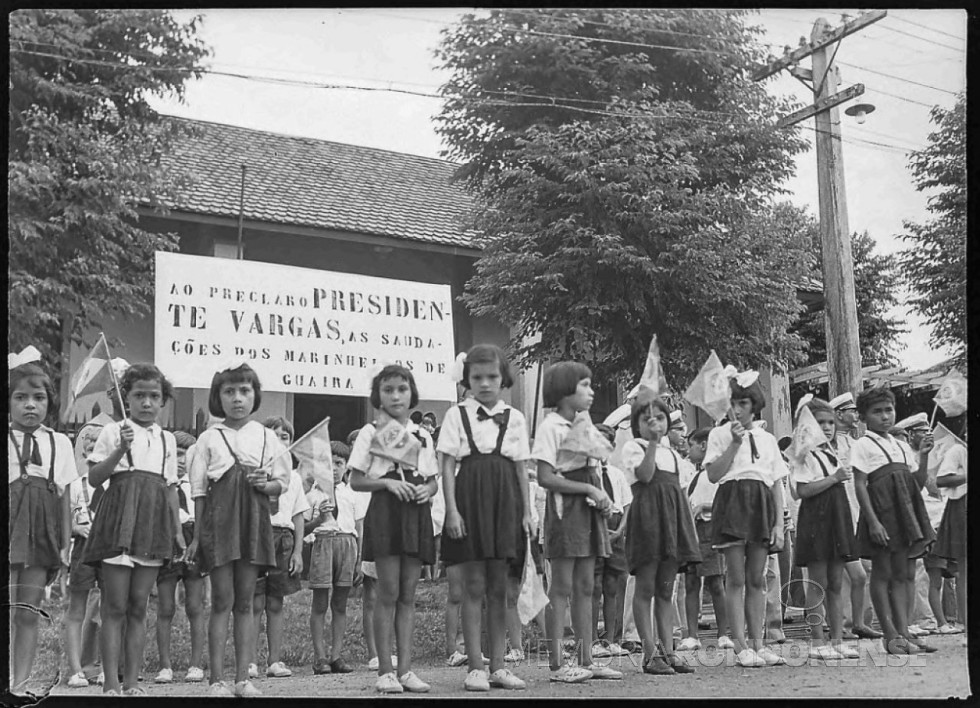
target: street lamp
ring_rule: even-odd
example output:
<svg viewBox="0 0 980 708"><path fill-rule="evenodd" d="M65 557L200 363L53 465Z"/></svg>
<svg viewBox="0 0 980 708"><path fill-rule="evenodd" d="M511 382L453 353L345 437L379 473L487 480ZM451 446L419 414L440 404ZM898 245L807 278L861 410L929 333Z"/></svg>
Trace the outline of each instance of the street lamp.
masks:
<svg viewBox="0 0 980 708"><path fill-rule="evenodd" d="M860 103L849 107L845 110L845 114L856 118L856 121L859 125L864 123L867 115L875 111L875 106L868 103Z"/></svg>

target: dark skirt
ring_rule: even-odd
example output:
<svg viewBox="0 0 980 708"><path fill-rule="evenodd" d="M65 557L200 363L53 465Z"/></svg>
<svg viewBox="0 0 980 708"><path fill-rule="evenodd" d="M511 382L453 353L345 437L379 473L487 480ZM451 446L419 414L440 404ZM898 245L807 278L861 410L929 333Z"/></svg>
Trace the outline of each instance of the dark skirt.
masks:
<svg viewBox="0 0 980 708"><path fill-rule="evenodd" d="M967 553L967 495L963 495L960 499L948 500L940 524L937 535L936 543L932 551L936 555L948 559L956 559L965 558Z"/></svg>
<svg viewBox="0 0 980 708"><path fill-rule="evenodd" d="M598 508L587 504L586 495L578 494L562 494L563 504L563 518L558 518L554 492L549 491L547 496L544 526L544 554L547 559L560 558L607 557L612 553L606 522ZM600 486L600 480L598 474L587 467L562 473L566 480Z"/></svg>
<svg viewBox="0 0 980 708"><path fill-rule="evenodd" d="M60 552L61 548L62 518L61 502L56 489L49 489L47 479L28 475L26 479L21 477L8 484L9 502L8 534L9 540L9 563L13 569L28 567L42 567L48 569L49 582L61 566Z"/></svg>
<svg viewBox="0 0 980 708"><path fill-rule="evenodd" d="M435 560L435 544L431 519L431 503L418 503L413 501L403 502L386 490L373 491L363 524L364 532L362 555L364 561L373 562L380 558L390 556L406 556L419 558L423 564L433 564ZM404 480L413 484L422 484L427 480L413 471L406 471ZM385 478L401 480L399 474L393 470Z"/></svg>
<svg viewBox="0 0 980 708"><path fill-rule="evenodd" d="M836 559L846 562L857 559L857 552L850 509L846 491L842 484L838 483L818 494L801 500L796 531L795 565L805 567L812 562L826 562Z"/></svg>
<svg viewBox="0 0 980 708"><path fill-rule="evenodd" d="M741 479L719 484L714 499L711 513L712 533L711 543L716 546L737 541L768 544L772 528L776 522L775 508L770 489L761 481L749 479Z"/></svg>
<svg viewBox="0 0 980 708"><path fill-rule="evenodd" d="M90 591L100 584L99 568L88 565L82 562L85 544L85 538L80 536L74 536L70 558L68 586L71 591Z"/></svg>
<svg viewBox="0 0 980 708"><path fill-rule="evenodd" d="M242 560L258 566L263 571L276 566L269 497L255 489L247 479L249 468L235 463L217 481L209 480L201 518L194 521L202 526L199 531L200 545L198 551L198 562L202 572L208 573L215 568L237 560Z"/></svg>
<svg viewBox="0 0 980 708"><path fill-rule="evenodd" d="M907 549L909 559L925 556L936 538L917 484L907 465L900 463L889 463L867 475L867 490L871 505L879 521L884 527L889 539L886 547L876 545L871 539L869 522L863 511L859 517L857 533L857 550L861 558L872 558L886 549L891 552Z"/></svg>
<svg viewBox="0 0 980 708"><path fill-rule="evenodd" d="M702 558L694 522L689 503L676 474L657 469L649 483L635 482L631 487L633 498L627 519L626 542L626 559L630 574L635 575L640 568L652 562L673 561L677 563L679 572L685 572L690 564L701 562Z"/></svg>
<svg viewBox="0 0 980 708"><path fill-rule="evenodd" d="M92 565L99 565L103 560L125 554L169 562L172 558L173 540L175 533L173 516L169 506L166 480L157 472L138 470L128 470L112 474L107 488L100 498L94 513L90 533L85 545L83 562Z"/></svg>
<svg viewBox="0 0 980 708"><path fill-rule="evenodd" d="M456 505L465 525L466 536L454 540L444 533L441 548L441 556L448 565L470 561L495 559L512 560L524 555L524 546L522 526L523 502L514 461L497 454L477 454L463 458L455 482L455 495Z"/></svg>

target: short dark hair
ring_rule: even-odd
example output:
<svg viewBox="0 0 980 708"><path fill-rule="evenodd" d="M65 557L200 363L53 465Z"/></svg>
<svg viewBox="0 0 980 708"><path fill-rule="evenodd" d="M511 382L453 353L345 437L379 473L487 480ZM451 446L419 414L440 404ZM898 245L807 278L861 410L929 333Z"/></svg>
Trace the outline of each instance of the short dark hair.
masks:
<svg viewBox="0 0 980 708"><path fill-rule="evenodd" d="M510 370L509 362L505 353L499 346L490 344L476 344L466 352L466 360L463 366L463 380L460 382L464 389L469 390L470 364L498 363L501 376L501 388L509 388L513 386L513 380Z"/></svg>
<svg viewBox="0 0 980 708"><path fill-rule="evenodd" d="M173 432L178 449L186 450L195 444L197 440L193 434L182 430L175 430Z"/></svg>
<svg viewBox="0 0 980 708"><path fill-rule="evenodd" d="M584 364L573 361L563 361L551 365L545 372L543 378L543 407L556 407L565 396L574 395L579 382L592 376L591 370Z"/></svg>
<svg viewBox="0 0 980 708"><path fill-rule="evenodd" d="M350 447L345 443L338 441L331 441L330 445L331 447L331 453L334 458L341 458L346 460L349 459L351 451Z"/></svg>
<svg viewBox="0 0 980 708"><path fill-rule="evenodd" d="M810 409L811 412L815 414L819 412L827 413L833 416L836 416L835 410L830 406L829 402L819 398L812 398L805 406Z"/></svg>
<svg viewBox="0 0 980 708"><path fill-rule="evenodd" d="M48 400L46 415L42 423L49 420L58 412L58 402L53 384L49 376L37 363L29 362L18 366L8 371L8 384L9 388L8 403L15 388L22 382L26 380L32 386L44 389Z"/></svg>
<svg viewBox="0 0 980 708"><path fill-rule="evenodd" d="M371 384L370 401L372 406L376 409L381 409L380 394L380 386L383 381L393 378L402 378L406 380L410 387L411 395L409 408L413 408L418 405L419 396L417 387L413 375L409 369L401 365L395 364L391 364L384 367L374 378Z"/></svg>
<svg viewBox="0 0 980 708"><path fill-rule="evenodd" d="M423 419L423 415L421 411L416 410L411 413L410 418L411 422L417 425L420 425Z"/></svg>
<svg viewBox="0 0 980 708"><path fill-rule="evenodd" d="M270 429L280 428L289 433L291 439L295 438L295 430L293 424L285 418L281 416L274 416L266 418L263 422L263 426Z"/></svg>
<svg viewBox="0 0 980 708"><path fill-rule="evenodd" d="M347 436L346 440L346 444L351 447L359 434L361 429L357 428L350 432Z"/></svg>
<svg viewBox="0 0 980 708"><path fill-rule="evenodd" d="M880 402L885 401L895 404L895 397L893 392L888 388L884 386L879 386L864 390L858 394L855 402L859 415L864 416L873 405Z"/></svg>
<svg viewBox="0 0 980 708"><path fill-rule="evenodd" d="M220 391L221 387L228 383L248 383L252 385L254 393L254 404L251 413L259 409L261 405L261 385L257 374L246 362L233 369L216 372L213 377L210 388L208 404L210 413L215 417L224 418L226 414L221 404Z"/></svg>
<svg viewBox="0 0 980 708"><path fill-rule="evenodd" d="M641 388L639 395L633 401L631 405L630 426L634 438L640 438L639 419L643 412L652 407L661 410L669 421L670 410L669 406L663 399L646 389Z"/></svg>
<svg viewBox="0 0 980 708"><path fill-rule="evenodd" d="M437 418L435 413L431 411L423 413L422 420L430 419L434 426L437 422Z"/></svg>
<svg viewBox="0 0 980 708"><path fill-rule="evenodd" d="M703 427L696 430L689 435L688 438L689 443L694 444L698 444L707 441L712 428L708 427Z"/></svg>
<svg viewBox="0 0 980 708"><path fill-rule="evenodd" d="M731 400L750 399L752 403L752 411L753 415L758 415L765 408L766 404L763 392L759 381L757 380L747 387L741 387L734 378L731 382Z"/></svg>
<svg viewBox="0 0 980 708"><path fill-rule="evenodd" d="M124 401L137 381L156 381L160 383L164 405L173 397L173 386L158 367L149 363L136 363L128 367L119 381L120 392Z"/></svg>

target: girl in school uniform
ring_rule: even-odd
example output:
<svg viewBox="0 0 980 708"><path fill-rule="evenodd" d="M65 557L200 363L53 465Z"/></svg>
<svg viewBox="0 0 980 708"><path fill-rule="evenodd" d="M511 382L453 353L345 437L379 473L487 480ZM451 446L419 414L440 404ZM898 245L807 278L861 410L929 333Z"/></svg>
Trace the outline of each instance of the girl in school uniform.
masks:
<svg viewBox="0 0 980 708"><path fill-rule="evenodd" d="M967 484L968 458L966 446L955 445L945 454L938 470L936 483L947 500L937 535L937 541L933 551L937 556L957 562L956 581L957 623L966 628L967 596L967 549L966 545L967 533L966 521L967 513ZM952 633L948 631L940 633Z"/></svg>
<svg viewBox="0 0 980 708"><path fill-rule="evenodd" d="M438 485L438 472L432 439L426 431L411 423L408 412L418 404L418 392L412 372L400 365L388 365L372 378L370 397L372 405L379 413L377 422L365 425L358 434L349 457L350 486L353 491L371 492L371 500L364 519L363 560L375 563L378 580L374 630L379 662L376 688L380 693L426 692L431 688L411 670L411 652L414 623L414 597L422 565L434 563L435 551L430 503ZM377 436L379 432L389 432L391 422L406 429L394 443L417 448L417 461L396 462L391 456L399 454ZM392 629L397 635L398 673L391 667ZM405 443L405 434L413 437Z"/></svg>
<svg viewBox="0 0 980 708"><path fill-rule="evenodd" d="M745 668L785 664L785 659L762 645L765 605L764 576L768 554L780 550L783 544L783 495L781 481L789 472L774 436L754 420L764 408L765 401L756 371L735 374L731 382L731 401L733 420L711 430L704 460L709 480L718 485L711 511L713 548L723 549L726 562L726 593L728 617L735 645L737 663ZM749 638L746 642L746 624Z"/></svg>
<svg viewBox="0 0 980 708"><path fill-rule="evenodd" d="M121 652L124 656L122 695L133 696L145 695L146 691L137 684L146 638L144 623L149 595L161 567L172 559L174 542L182 552L185 545L178 518L176 442L172 433L163 430L157 422L160 411L173 395L171 384L157 367L150 364L133 364L123 374L119 385L127 416L122 422L108 423L102 430L89 459L89 478L93 487L107 485L97 504L83 555L83 563L100 566L102 583L101 614L101 651L104 675L103 694L120 695L118 671Z"/></svg>
<svg viewBox="0 0 980 708"><path fill-rule="evenodd" d="M202 571L211 575L212 600L208 637L210 683L208 696L255 696L261 694L248 678L253 621L252 607L255 585L259 574L276 568L270 497L278 497L289 488L291 461L275 432L251 418L261 404L261 384L255 371L245 362L236 360L219 370L212 379L209 397L209 410L212 416L224 418L200 435L190 469L191 492L195 505L194 535L184 558L197 561ZM229 615L234 614L235 678L234 690L223 683L224 659Z"/></svg>
<svg viewBox="0 0 980 708"><path fill-rule="evenodd" d="M834 437L836 426L834 409L825 401L814 397L806 404L829 441L822 447L807 454L802 462L792 461L791 480L795 484L796 494L801 499L797 524L795 564L808 569L809 581L806 586L808 612L815 609L819 620L810 623L811 639L810 658L823 659L859 658L856 650L843 644L843 613L842 580L845 563L857 558L850 508L844 484L851 476L851 470L840 463L830 448L829 442ZM825 615L830 628L831 645L826 644L823 627Z"/></svg>
<svg viewBox="0 0 980 708"><path fill-rule="evenodd" d="M69 498L65 488L78 476L71 443L65 435L55 432L44 424L57 406L51 379L35 362L40 361L40 353L32 346L20 353L8 355L9 417L8 441L9 547L9 583L11 608L11 691L19 691L28 680L36 654L38 637L38 614L32 609L40 606L45 586L52 581L62 565L68 566L71 525Z"/></svg>
<svg viewBox="0 0 980 708"><path fill-rule="evenodd" d="M439 444L446 509L442 555L447 565L459 567L463 583L462 624L469 669L463 688L472 691L489 691L490 687L524 690L526 683L505 667L504 653L506 638L506 601L509 563L523 562L531 521L527 477L523 463L530 455L524 415L500 400L501 390L512 386L509 364L501 348L491 345L475 345L466 354L456 378L473 395L448 411L440 431ZM481 604L487 598L487 630L489 637L489 677L484 669L481 641Z"/></svg>
<svg viewBox="0 0 980 708"><path fill-rule="evenodd" d="M612 554L606 520L612 512L612 502L602 487L596 468L600 456L608 457L610 449L597 445L590 453L570 450L563 445L578 415L587 416L594 397L589 367L577 362L558 362L545 371L543 387L544 406L555 408L543 419L538 429L531 457L538 461L538 483L548 491L545 514L545 557L551 562L551 577L548 591L551 608L549 634L551 641L550 663L552 682L579 683L591 679L622 679L622 673L593 661L591 649L595 557L607 558ZM563 623L570 595L572 627L577 640L579 666L559 665L562 655ZM605 443L599 432L594 434Z"/></svg>
<svg viewBox="0 0 980 708"><path fill-rule="evenodd" d="M927 458L933 444L929 437L920 448L918 461L908 445L893 438L888 432L895 420L894 394L886 388L872 388L859 394L856 402L861 419L869 431L852 445L850 461L855 477L855 486L861 509L857 532L857 547L860 557L872 559L870 591L873 604L884 634L883 642L888 653L905 655L918 653L920 641L908 632L908 579L914 577L915 559L925 556L936 538L920 492L927 479Z"/></svg>
<svg viewBox="0 0 980 708"><path fill-rule="evenodd" d="M624 446L622 457L623 468L633 496L626 529L626 555L629 572L637 578L632 610L643 647L643 672L657 675L693 673L694 669L667 645L673 635L673 589L676 575L701 560L697 534L687 498L680 482L680 458L674 450L659 443L668 430L670 411L666 403L649 389L642 387L631 407L630 425L635 438ZM650 605L653 597L660 646L656 648L650 619Z"/></svg>

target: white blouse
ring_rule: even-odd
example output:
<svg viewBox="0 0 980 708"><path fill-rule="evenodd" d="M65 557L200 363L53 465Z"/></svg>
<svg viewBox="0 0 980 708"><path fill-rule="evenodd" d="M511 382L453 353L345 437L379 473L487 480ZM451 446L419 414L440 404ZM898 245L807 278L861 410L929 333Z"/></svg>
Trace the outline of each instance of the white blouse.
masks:
<svg viewBox="0 0 980 708"><path fill-rule="evenodd" d="M646 439L636 438L624 445L622 460L623 464L623 470L627 483L631 485L637 482L636 470L645 457L649 443ZM655 463L658 471L680 475L680 456L669 448L658 444L655 453Z"/></svg>
<svg viewBox="0 0 980 708"><path fill-rule="evenodd" d="M228 448L229 444L243 465L264 468L271 464L269 481L280 481L284 494L290 484L291 460L280 440L273 431L252 420L237 430L231 429L222 423L218 423L204 431L198 439L193 457L189 464L189 475L193 499L206 496L208 481L218 481L227 470L235 464L235 460ZM228 446L222 438L222 431L228 443Z"/></svg>
<svg viewBox="0 0 980 708"><path fill-rule="evenodd" d="M352 447L347 467L362 472L368 477L374 479L380 479L395 469L396 463L392 460L370 453L372 441L377 431L374 423L369 423L360 429ZM439 474L433 442L429 432L409 420L405 426L409 434L419 436L423 442L418 454L418 466L417 473L426 479ZM443 434L440 433L440 442Z"/></svg>
<svg viewBox="0 0 980 708"><path fill-rule="evenodd" d="M54 451L54 481L58 494L62 494L67 486L78 477L72 444L65 434L53 432L51 428L41 425L32 433L40 455L41 465L27 463L26 475L48 479L52 453L52 437L49 433L53 433ZM20 457L24 440L24 433L10 429L13 436L13 443L8 434L8 483L13 482L21 476Z"/></svg>
<svg viewBox="0 0 980 708"><path fill-rule="evenodd" d="M465 409L476 446L481 453L488 453L494 451L499 433L499 426L491 419L481 421L477 419L477 410L483 408L486 413L491 416L510 408L510 415L506 432L501 445L501 455L515 461L526 460L531 458L526 419L520 411L509 406L501 400L497 401L492 410L488 410L473 398L469 398L448 410L439 433L437 451L459 459L472 454L461 420L461 409Z"/></svg>
<svg viewBox="0 0 980 708"><path fill-rule="evenodd" d="M173 433L164 430L156 422L146 428L128 419L121 422L112 422L104 426L88 459L89 464L97 464L107 459L120 445L122 424L127 424L133 430L134 438L129 450L130 455L123 454L111 474L135 469L161 474L168 484L176 484L178 480L177 469L177 445ZM111 485L112 475L106 483ZM164 447L166 447L166 459L164 459Z"/></svg>
<svg viewBox="0 0 980 708"><path fill-rule="evenodd" d="M853 468L869 475L890 462L899 463L905 463L914 472L919 459L907 444L887 434L882 435L869 431L864 436L852 444L850 454L850 463Z"/></svg>
<svg viewBox="0 0 980 708"><path fill-rule="evenodd" d="M775 437L761 426L759 421L755 421L751 430L746 430L729 468L718 482L719 485L738 480L753 480L762 481L768 487L789 474L789 470L781 454ZM704 463L705 467L719 458L732 442L731 423L727 422L710 430ZM752 459L750 438L754 440L758 458Z"/></svg>

